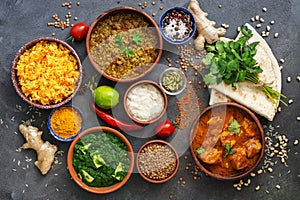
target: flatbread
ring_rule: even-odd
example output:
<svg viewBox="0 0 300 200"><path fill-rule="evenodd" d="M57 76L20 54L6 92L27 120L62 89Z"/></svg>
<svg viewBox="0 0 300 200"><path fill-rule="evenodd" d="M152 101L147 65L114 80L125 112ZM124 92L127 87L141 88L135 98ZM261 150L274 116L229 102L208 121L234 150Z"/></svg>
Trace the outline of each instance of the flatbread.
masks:
<svg viewBox="0 0 300 200"><path fill-rule="evenodd" d="M275 104L273 104L269 98L265 94L262 90L262 88L250 82L246 81L237 83L237 87L236 91L231 85L226 84L222 82L216 85L211 85L210 101L209 104L212 105L220 102L235 101L247 107L258 114L266 118L270 121L272 121L277 111L279 100L275 100ZM262 68L263 72L258 75L259 80L266 84L273 87L274 90L281 92L282 83L281 82L281 74L278 63L271 49L267 43L253 27L249 24L244 24L252 31L253 35L249 40L250 43L258 41L259 43L256 48L257 48L257 52L254 58L255 58L259 66ZM237 36L236 40L243 35L241 33ZM230 40L227 38L222 38L222 40Z"/></svg>

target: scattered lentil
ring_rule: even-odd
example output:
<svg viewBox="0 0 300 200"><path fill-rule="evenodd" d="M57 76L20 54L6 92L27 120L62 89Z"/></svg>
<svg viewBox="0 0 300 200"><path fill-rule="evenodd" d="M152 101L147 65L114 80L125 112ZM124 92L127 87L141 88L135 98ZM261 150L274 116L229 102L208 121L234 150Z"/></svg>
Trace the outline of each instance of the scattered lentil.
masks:
<svg viewBox="0 0 300 200"><path fill-rule="evenodd" d="M296 145L298 145L299 141L296 139L295 139L293 144Z"/></svg>
<svg viewBox="0 0 300 200"><path fill-rule="evenodd" d="M258 24L257 23L256 28L259 28L263 25L259 24Z"/></svg>
<svg viewBox="0 0 300 200"><path fill-rule="evenodd" d="M291 99L287 102L290 104L294 103L293 102L293 100Z"/></svg>
<svg viewBox="0 0 300 200"><path fill-rule="evenodd" d="M271 21L270 22L271 25L275 24L275 21L273 20Z"/></svg>
<svg viewBox="0 0 300 200"><path fill-rule="evenodd" d="M287 82L290 83L291 81L291 77L287 77Z"/></svg>
<svg viewBox="0 0 300 200"><path fill-rule="evenodd" d="M298 122L299 120L300 122L300 117L299 116L296 118Z"/></svg>
<svg viewBox="0 0 300 200"><path fill-rule="evenodd" d="M260 17L259 15L256 15L255 18L256 21L258 21Z"/></svg>
<svg viewBox="0 0 300 200"><path fill-rule="evenodd" d="M285 61L282 57L279 61L282 63L286 62Z"/></svg>
<svg viewBox="0 0 300 200"><path fill-rule="evenodd" d="M276 187L276 189L280 190L279 189L281 188L280 185L277 184Z"/></svg>
<svg viewBox="0 0 300 200"><path fill-rule="evenodd" d="M255 18L253 17L250 19L253 23L255 20Z"/></svg>
<svg viewBox="0 0 300 200"><path fill-rule="evenodd" d="M274 35L274 38L278 38L279 34L279 33L276 32Z"/></svg>
<svg viewBox="0 0 300 200"><path fill-rule="evenodd" d="M261 9L263 10L261 11L266 12L267 10L267 8L265 7Z"/></svg>

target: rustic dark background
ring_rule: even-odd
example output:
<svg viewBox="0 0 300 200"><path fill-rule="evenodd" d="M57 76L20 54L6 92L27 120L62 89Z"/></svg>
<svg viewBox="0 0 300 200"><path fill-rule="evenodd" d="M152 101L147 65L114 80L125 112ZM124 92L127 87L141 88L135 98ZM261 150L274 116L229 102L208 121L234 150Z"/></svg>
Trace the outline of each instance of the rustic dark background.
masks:
<svg viewBox="0 0 300 200"><path fill-rule="evenodd" d="M218 26L224 23L230 25L225 36L233 38L236 36L236 27L250 21L251 17L259 15L265 19L264 28L270 20L274 20L275 24L271 26L271 34L266 40L271 47L277 59L284 59L282 74L282 92L287 96L287 100L292 99L293 103L287 107L282 106L281 112L277 114L272 123L260 117L261 123L266 126L267 133L270 126L275 127L274 131L289 138L287 166L281 164L277 158L272 159L275 163L272 173L266 172L254 178L248 187L243 187L241 191L237 191L233 186L237 181L226 182L215 180L200 173L200 180L194 180L190 170L186 170L186 163L193 163L188 146L188 128L184 131L177 131L174 136L168 139L176 148L181 156L180 168L176 176L167 183L156 185L146 182L135 172L125 186L113 193L105 195L94 195L83 190L72 181L68 172L66 164L66 157L69 143L63 143L56 140L50 135L45 124L50 111L32 109L15 93L10 77L11 64L16 53L24 44L37 37L52 36L53 32L58 39L66 40L69 29L62 30L47 26L48 22L53 21L52 14L58 14L62 20L69 10L73 17L77 16L79 21L84 21L89 24L104 11L122 5L132 6L141 9L137 4L145 1L121 0L88 0L82 1L80 6L75 5L77 1L73 1L72 9L60 6L65 1L55 0L48 1L38 0L0 0L0 7L0 130L0 199L105 199L169 199L170 195L175 199L228 199L232 200L243 199L299 199L300 193L299 146L293 145L294 140L300 139L300 121L295 120L300 114L299 82L295 78L300 75L299 42L300 0L258 0L250 1L238 0L234 1L218 0L200 0L202 9L209 13L209 18L215 20ZM33 125L44 131L43 138L57 145L63 154L57 155L58 163L54 165L47 175L42 176L34 165L36 155L34 151L28 150L17 151L24 142L22 135L18 132L17 125L34 117ZM83 89L74 99L71 103L81 108L84 114L86 128L100 124L105 125L90 111L87 103L90 97L89 91ZM154 7L149 0L144 11L150 15L156 12L154 19L158 22L159 17L166 8L177 6L187 6L188 1L170 0L156 0ZM88 82L95 73L87 58L84 41L71 44L80 57L84 67L84 78L83 85ZM157 81L161 70L167 66L166 57L177 58L176 51L172 46L165 44L163 58L158 66L147 78ZM149 126L141 135L124 133L130 140L136 153L142 143L154 137L151 132L153 127ZM165 117L172 119L176 118L178 113L176 105L177 97L169 97L170 103ZM203 107L207 106L209 94L207 89L201 88L197 92ZM125 119L121 102L116 109L115 115ZM117 84L116 88L121 92L121 98L128 84ZM104 79L99 77L99 84L114 84ZM280 34L276 40L273 36L276 31ZM289 76L293 79L290 84L286 81ZM259 185L261 190L255 192L255 187ZM268 8L267 12L262 12L263 7ZM276 185L280 185L280 189L276 189ZM184 179L185 184L178 180ZM161 5L164 10L160 10ZM217 7L221 4L222 8Z"/></svg>

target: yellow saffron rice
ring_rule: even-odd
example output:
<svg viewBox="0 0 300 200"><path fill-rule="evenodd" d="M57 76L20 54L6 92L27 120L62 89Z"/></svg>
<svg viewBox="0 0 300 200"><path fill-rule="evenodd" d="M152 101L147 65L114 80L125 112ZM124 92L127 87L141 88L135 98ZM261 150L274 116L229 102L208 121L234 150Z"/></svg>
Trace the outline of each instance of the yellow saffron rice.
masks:
<svg viewBox="0 0 300 200"><path fill-rule="evenodd" d="M45 105L55 104L64 100L74 92L80 73L78 68L78 64L76 59L66 47L54 41L40 41L21 55L16 67L18 80L19 84L24 95L30 99L30 101L36 102Z"/></svg>

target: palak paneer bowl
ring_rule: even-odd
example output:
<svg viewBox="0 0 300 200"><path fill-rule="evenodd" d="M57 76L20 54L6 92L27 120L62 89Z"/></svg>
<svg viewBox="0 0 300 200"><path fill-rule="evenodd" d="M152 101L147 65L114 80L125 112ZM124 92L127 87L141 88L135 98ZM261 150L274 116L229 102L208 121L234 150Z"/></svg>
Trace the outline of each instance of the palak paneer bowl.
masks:
<svg viewBox="0 0 300 200"><path fill-rule="evenodd" d="M117 82L130 82L138 79L144 76L152 70L158 63L162 54L162 48L163 40L158 27L156 23L149 15L142 11L132 7L126 6L122 6L103 12L91 25L87 34L86 41L86 47L88 56L94 68L107 79Z"/></svg>
<svg viewBox="0 0 300 200"><path fill-rule="evenodd" d="M231 102L227 102L225 103L219 103L205 108L193 124L190 134L190 148L193 158L200 169L206 174L214 178L221 180L234 180L239 179L247 175L257 167L263 158L265 147L265 141L263 128L255 114L247 108L239 104Z"/></svg>
<svg viewBox="0 0 300 200"><path fill-rule="evenodd" d="M101 126L98 126L89 128L80 133L72 142L69 148L67 158L67 163L68 169L73 180L82 188L92 193L99 194L104 194L113 192L121 188L129 179L133 171L134 165L134 154L132 146L126 137L118 131L109 127Z"/></svg>

